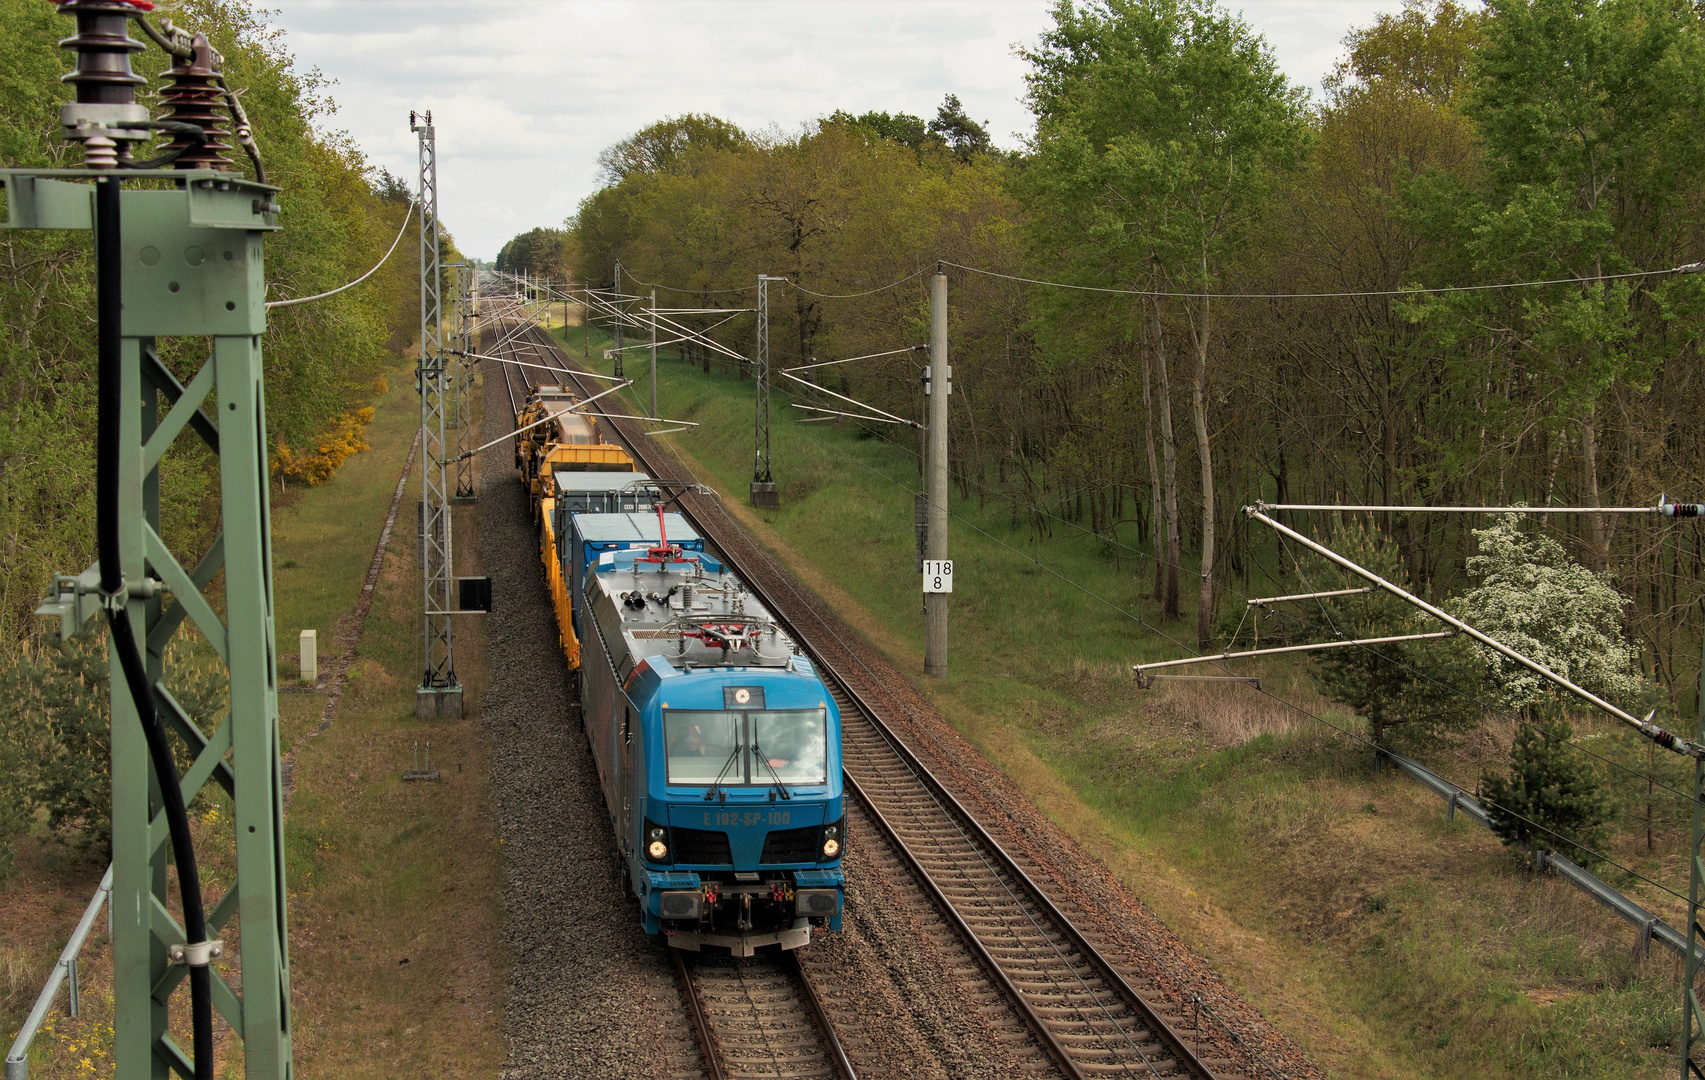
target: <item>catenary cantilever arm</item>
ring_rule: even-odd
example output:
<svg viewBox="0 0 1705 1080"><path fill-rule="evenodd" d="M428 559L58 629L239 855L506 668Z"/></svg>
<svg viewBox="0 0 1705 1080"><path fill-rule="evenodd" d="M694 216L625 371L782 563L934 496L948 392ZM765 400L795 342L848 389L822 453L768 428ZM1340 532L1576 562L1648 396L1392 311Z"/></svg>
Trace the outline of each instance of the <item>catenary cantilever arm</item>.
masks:
<svg viewBox="0 0 1705 1080"><path fill-rule="evenodd" d="M1380 576L1268 516L1260 506L1247 506L1243 509L1250 519L1262 522L1276 531L1471 637L1479 643L1535 672L1561 688L1590 703L1633 728L1663 748L1697 759L1705 759L1705 747L1682 738L1651 723L1651 713L1644 719L1638 718L1437 607L1411 594Z"/></svg>

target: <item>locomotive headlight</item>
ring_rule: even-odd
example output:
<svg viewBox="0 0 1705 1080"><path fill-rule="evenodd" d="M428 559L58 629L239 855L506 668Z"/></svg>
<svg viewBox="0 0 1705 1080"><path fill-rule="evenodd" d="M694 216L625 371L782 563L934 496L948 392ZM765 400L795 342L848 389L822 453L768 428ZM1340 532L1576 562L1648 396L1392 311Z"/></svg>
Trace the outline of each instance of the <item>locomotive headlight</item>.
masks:
<svg viewBox="0 0 1705 1080"><path fill-rule="evenodd" d="M670 854L667 839L667 829L648 819L644 822L643 839L645 855L649 861L659 863L667 861Z"/></svg>
<svg viewBox="0 0 1705 1080"><path fill-rule="evenodd" d="M841 854L844 835L844 825L842 821L838 821L825 826L823 832L822 853L825 858L832 859L836 858Z"/></svg>
<svg viewBox="0 0 1705 1080"><path fill-rule="evenodd" d="M838 856L840 849L840 842L833 838L826 838L822 849L825 856L831 858Z"/></svg>

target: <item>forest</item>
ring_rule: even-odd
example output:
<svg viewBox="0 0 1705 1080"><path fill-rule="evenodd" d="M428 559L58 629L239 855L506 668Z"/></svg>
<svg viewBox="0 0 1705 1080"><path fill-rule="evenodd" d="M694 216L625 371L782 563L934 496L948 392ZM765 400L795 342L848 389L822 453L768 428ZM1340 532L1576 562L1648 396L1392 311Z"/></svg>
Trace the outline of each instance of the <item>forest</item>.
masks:
<svg viewBox="0 0 1705 1080"><path fill-rule="evenodd" d="M951 95L931 121L901 112L834 113L796 131L749 131L710 115L666 117L601 155L601 186L560 229L537 229L506 246L503 269L622 291L639 319L654 287L659 307L750 307L757 273L786 276L770 297L772 362L776 367L904 349L927 341L928 277L940 266L949 274L953 476L962 498L1011 501L1014 525L1046 536L1061 518L1152 556L1135 571L1164 617L1192 625L1203 649L1229 633L1226 589L1284 580L1302 568L1237 511L1250 502L1612 507L1705 499L1701 410L1701 200L1705 193L1705 30L1695 6L1666 0L1494 0L1482 8L1419 0L1348 34L1343 58L1317 98L1285 78L1266 43L1240 18L1206 0L1060 0L1040 41L1023 53L1034 127L1018 152L1001 152ZM1621 622L1640 676L1691 702L1705 555L1697 528L1662 518L1583 513L1527 523L1622 595ZM1490 517L1379 513L1372 522L1405 580L1435 599L1469 588L1476 541ZM920 420L919 361L906 353L824 369L824 386ZM746 315L711 332L734 352L753 355L753 321ZM726 358L689 342L685 358L708 369ZM1297 514L1284 520L1324 532L1331 524Z"/></svg>

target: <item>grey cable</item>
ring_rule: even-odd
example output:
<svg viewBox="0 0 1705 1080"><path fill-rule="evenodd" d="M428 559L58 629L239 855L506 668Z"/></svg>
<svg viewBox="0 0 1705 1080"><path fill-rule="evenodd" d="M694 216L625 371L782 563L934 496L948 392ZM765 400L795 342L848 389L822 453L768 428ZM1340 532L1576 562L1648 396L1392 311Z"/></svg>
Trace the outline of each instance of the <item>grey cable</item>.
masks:
<svg viewBox="0 0 1705 1080"><path fill-rule="evenodd" d="M360 277L344 285L329 291L309 296L277 301L268 301L264 307L269 309L294 306L330 297L358 285L370 277L382 267L399 244L414 210L414 202L411 200L402 225L390 248L377 264Z"/></svg>

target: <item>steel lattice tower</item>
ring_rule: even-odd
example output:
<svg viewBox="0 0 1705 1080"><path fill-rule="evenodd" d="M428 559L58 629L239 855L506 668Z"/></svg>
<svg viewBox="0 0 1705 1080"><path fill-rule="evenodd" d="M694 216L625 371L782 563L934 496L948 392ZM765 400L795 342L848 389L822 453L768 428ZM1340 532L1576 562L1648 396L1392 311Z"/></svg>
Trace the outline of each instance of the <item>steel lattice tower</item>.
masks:
<svg viewBox="0 0 1705 1080"><path fill-rule="evenodd" d="M1679 1075L1682 1080L1698 1080L1705 1075L1705 1071L1694 1059L1694 1051L1705 1038L1705 1009L1701 1005L1696 989L1701 966L1699 950L1705 943L1705 927L1701 926L1700 911L1705 899L1705 760L1696 758L1694 762L1692 831L1689 851L1690 879L1688 906L1687 947L1682 988L1682 1014L1683 1026ZM1696 738L1705 743L1705 645L1702 646Z"/></svg>
<svg viewBox="0 0 1705 1080"><path fill-rule="evenodd" d="M456 263L455 268L455 305L456 321L454 363L456 394L455 425L457 433L457 442L455 500L472 502L475 498L473 467L474 433L471 412L472 365L465 357L475 349L472 338L475 315L477 272L471 263Z"/></svg>
<svg viewBox="0 0 1705 1080"><path fill-rule="evenodd" d="M461 689L455 673L453 656L452 601L452 544L445 430L447 385L442 342L442 300L443 268L440 261L435 138L435 130L429 110L420 123L411 112L411 128L419 138L419 212L421 328L417 386L421 403L422 502L420 516L420 545L423 579L422 679L417 689L416 716L422 718L459 718L461 714Z"/></svg>
<svg viewBox="0 0 1705 1080"><path fill-rule="evenodd" d="M750 501L756 507L775 508L779 506L779 498L771 471L770 432L770 387L768 283L786 279L768 275L758 275L757 282L755 404L755 440L754 471L750 489Z"/></svg>

